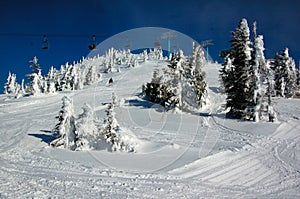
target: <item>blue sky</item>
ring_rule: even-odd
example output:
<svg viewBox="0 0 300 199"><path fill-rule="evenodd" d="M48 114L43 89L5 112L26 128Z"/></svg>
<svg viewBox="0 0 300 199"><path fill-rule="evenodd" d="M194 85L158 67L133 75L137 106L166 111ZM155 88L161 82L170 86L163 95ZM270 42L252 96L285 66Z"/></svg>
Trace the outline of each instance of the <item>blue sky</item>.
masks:
<svg viewBox="0 0 300 199"><path fill-rule="evenodd" d="M89 52L88 45L93 34L97 35L96 39L98 43L115 34L129 29L143 27L160 27L172 29L183 33L198 41L212 39L215 45L209 48L210 54L214 60L223 61L218 57L220 50L227 49L231 46L228 42L231 38L230 31L234 31L240 19L245 17L251 27L253 20L258 22L258 34L264 35L266 58L274 57L275 52L279 52L285 47L290 48L290 55L296 60L297 66L300 59L300 28L299 24L300 16L300 0L206 0L187 0L183 1L167 0L87 0L83 1L75 0L53 0L49 1L35 0L1 0L0 5L0 84L4 85L9 71L16 73L19 82L30 72L29 61L36 55L45 74L52 65L58 68L63 64L76 60L80 60L82 56L86 56ZM49 49L42 50L43 33L48 35ZM24 36L28 34L33 36ZM17 34L14 36L10 33Z"/></svg>

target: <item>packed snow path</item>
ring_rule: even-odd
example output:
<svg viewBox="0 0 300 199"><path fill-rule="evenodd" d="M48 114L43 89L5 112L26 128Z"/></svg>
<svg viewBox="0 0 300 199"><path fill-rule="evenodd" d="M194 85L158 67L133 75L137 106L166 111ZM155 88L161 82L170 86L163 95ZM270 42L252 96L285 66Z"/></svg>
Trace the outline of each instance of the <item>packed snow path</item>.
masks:
<svg viewBox="0 0 300 199"><path fill-rule="evenodd" d="M16 99L8 99L1 94L0 99L0 198L120 198L168 198L172 197L183 198L234 198L251 198L255 197L274 198L300 198L300 192L300 113L298 100L276 99L275 109L279 112L280 124L243 122L234 120L225 119L222 107L224 100L218 81L218 73L219 65L212 64L205 67L209 89L210 103L201 113L192 113L174 114L164 112L160 106L145 101L138 96L141 91L141 85L151 79L153 68L163 66L166 62L148 62L136 68L125 69L120 73L102 75L104 79L96 84L76 92L66 92L54 95ZM113 153L105 151L86 151L76 152L60 149L55 149L48 146L53 137L50 132L56 122L55 118L61 105L61 98L65 95L72 97L76 111L80 112L80 107L86 102L93 106L97 117L102 118L105 107L104 103L109 102L113 91L121 101L120 107L116 108L117 118L120 124L135 134L141 141L139 150L135 154ZM107 86L107 81L112 76L114 80L113 86Z"/></svg>

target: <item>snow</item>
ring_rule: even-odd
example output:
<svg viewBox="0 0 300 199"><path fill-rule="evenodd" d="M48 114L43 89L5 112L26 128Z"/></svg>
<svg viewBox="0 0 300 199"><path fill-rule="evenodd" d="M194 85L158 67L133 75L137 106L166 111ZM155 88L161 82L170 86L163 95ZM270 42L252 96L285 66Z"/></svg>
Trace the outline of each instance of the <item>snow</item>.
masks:
<svg viewBox="0 0 300 199"><path fill-rule="evenodd" d="M154 69L167 65L166 61L149 60L133 68L122 68L120 73L103 73L100 81L77 91L66 91L51 95L33 96L16 99L11 99L4 95L0 95L0 198L140 198L264 198L300 198L300 126L299 120L300 116L299 99L274 98L274 109L278 114L279 122L275 123L242 121L226 119L224 109L225 97L219 84L218 70L222 67L217 64L209 64L202 69L206 72L206 80L208 84L208 94L210 103L199 112L179 113L164 112L163 107L146 101L140 97L142 85L151 80ZM74 112L78 114L82 113L81 107L87 102L93 108L95 120L102 120L105 116L106 106L102 104L111 102L111 94L115 92L120 104L114 108L116 118L129 142L134 142L136 149L135 153L120 152L110 152L106 150L80 151L54 148L48 145L54 138L51 131L57 122L55 118L61 106L61 100L65 95L73 100ZM110 87L106 84L111 77L114 81Z"/></svg>

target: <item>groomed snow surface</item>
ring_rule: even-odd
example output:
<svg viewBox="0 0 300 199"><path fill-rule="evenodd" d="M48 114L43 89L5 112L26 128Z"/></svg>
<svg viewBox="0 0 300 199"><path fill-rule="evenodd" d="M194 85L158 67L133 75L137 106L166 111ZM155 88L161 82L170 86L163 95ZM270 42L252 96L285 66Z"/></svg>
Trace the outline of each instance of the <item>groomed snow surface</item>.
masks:
<svg viewBox="0 0 300 199"><path fill-rule="evenodd" d="M0 198L300 198L300 101L296 99L274 99L274 107L278 114L279 123L238 121L224 118L224 106L225 99L218 81L219 64L209 64L204 67L207 77L210 103L202 110L198 112L176 114L165 112L160 106L146 101L140 97L141 85L151 80L153 69L168 64L163 61L149 61L134 68L122 68L120 73L103 74L102 81L78 91L16 99L9 99L4 95L0 95ZM51 130L57 122L55 118L61 106L62 97L67 96L73 99L75 111L78 115L84 103L90 104L94 111L95 120L103 120L107 103L111 101L113 91L121 103L115 110L118 123L127 134L129 142L135 142L136 152L132 153L120 152L110 152L106 150L94 151L72 151L65 149L52 148L49 144L53 139ZM112 76L114 84L108 87L107 82Z"/></svg>

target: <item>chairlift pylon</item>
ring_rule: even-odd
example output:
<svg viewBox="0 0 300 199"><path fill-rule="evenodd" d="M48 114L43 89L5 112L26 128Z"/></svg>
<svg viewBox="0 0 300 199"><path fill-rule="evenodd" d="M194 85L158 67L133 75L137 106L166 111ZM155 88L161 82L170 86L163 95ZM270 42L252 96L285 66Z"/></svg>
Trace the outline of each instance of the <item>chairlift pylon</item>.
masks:
<svg viewBox="0 0 300 199"><path fill-rule="evenodd" d="M43 44L42 49L45 50L49 48L48 43L47 36L45 35L43 35Z"/></svg>
<svg viewBox="0 0 300 199"><path fill-rule="evenodd" d="M91 50L97 49L96 48L96 36L94 35L92 35L92 39L91 44L87 47Z"/></svg>

